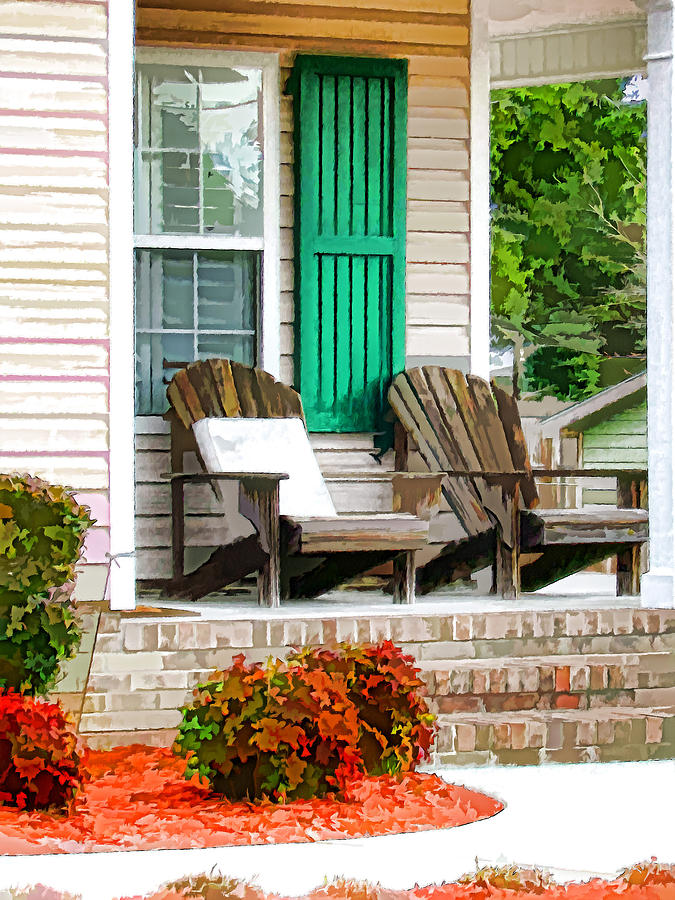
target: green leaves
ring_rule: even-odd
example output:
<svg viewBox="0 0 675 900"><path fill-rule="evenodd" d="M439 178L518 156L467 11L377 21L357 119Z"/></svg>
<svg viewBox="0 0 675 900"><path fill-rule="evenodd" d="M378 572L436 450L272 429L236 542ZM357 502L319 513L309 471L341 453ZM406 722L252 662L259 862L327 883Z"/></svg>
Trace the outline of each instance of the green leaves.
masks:
<svg viewBox="0 0 675 900"><path fill-rule="evenodd" d="M555 347L575 353L578 365L582 365L586 354L640 353L644 349L646 324L645 216L646 206L645 146L646 104L623 104L621 82L607 81L494 91L492 109L492 288L493 340L498 347L518 343L515 337L533 345ZM584 397L598 381L582 374Z"/></svg>
<svg viewBox="0 0 675 900"><path fill-rule="evenodd" d="M88 509L79 505L68 490L29 475L0 475L0 686L37 694L48 692L58 678L60 663L74 655L81 639L81 633L70 605L70 595L87 528L93 523Z"/></svg>
<svg viewBox="0 0 675 900"><path fill-rule="evenodd" d="M58 677L60 664L75 655L81 639L81 630L69 603L51 603L44 597L28 596L20 602L6 601L0 597L0 688L10 688L30 694L44 694L52 688Z"/></svg>
<svg viewBox="0 0 675 900"><path fill-rule="evenodd" d="M76 565L80 557L86 531L93 523L88 509L78 504L73 495L64 488L52 485L29 475L0 475L0 504L4 513L0 521L0 596L4 599L13 594L17 601L28 595L38 596L74 580Z"/></svg>

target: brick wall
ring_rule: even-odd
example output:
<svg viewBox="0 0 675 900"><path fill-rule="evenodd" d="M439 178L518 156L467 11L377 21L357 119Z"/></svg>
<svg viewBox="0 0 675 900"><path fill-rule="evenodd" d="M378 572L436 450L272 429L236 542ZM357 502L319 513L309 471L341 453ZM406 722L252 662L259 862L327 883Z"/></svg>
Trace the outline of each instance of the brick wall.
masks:
<svg viewBox="0 0 675 900"><path fill-rule="evenodd" d="M578 749L603 740L613 745L627 734L652 745L661 740L666 714L653 711L675 706L675 611L611 609L596 611L507 612L421 615L412 610L379 613L368 616L270 615L253 619L208 620L192 615L176 618L105 612L90 619L88 636L60 691L80 720L80 729L92 746L104 747L139 741L158 744L170 744L180 720L180 707L191 700L194 686L214 669L227 667L238 653L261 662L271 655L283 658L294 645L391 639L415 657L421 669L432 710L439 715L438 759L469 762L507 761L513 750L527 752L521 761L537 762L541 749L562 753L565 739ZM73 668L79 668L79 690L73 690Z"/></svg>

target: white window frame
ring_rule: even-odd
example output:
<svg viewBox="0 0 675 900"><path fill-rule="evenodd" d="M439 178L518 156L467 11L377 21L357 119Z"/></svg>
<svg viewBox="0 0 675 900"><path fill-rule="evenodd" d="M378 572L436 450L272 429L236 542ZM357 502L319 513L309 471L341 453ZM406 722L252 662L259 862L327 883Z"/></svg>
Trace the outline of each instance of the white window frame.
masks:
<svg viewBox="0 0 675 900"><path fill-rule="evenodd" d="M134 235L134 247L141 249L171 249L257 251L262 255L261 273L260 306L258 317L257 364L278 379L280 372L280 209L280 75L278 54L237 51L196 50L179 48L138 48L136 52L137 65L175 65L221 67L254 67L262 70L263 114L263 201L264 213L263 236L254 238L224 235L202 235L142 234Z"/></svg>

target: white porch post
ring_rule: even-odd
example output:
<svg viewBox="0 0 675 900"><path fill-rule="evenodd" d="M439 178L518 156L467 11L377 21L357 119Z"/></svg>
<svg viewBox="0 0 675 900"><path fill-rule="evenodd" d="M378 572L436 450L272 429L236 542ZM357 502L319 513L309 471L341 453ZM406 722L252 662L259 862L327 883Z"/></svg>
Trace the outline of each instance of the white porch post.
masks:
<svg viewBox="0 0 675 900"><path fill-rule="evenodd" d="M135 0L108 0L109 176L110 358L110 405L109 409L110 443L110 560L109 597L111 609L133 609L135 605L134 515L135 511L134 454L134 285L133 262L133 113Z"/></svg>
<svg viewBox="0 0 675 900"><path fill-rule="evenodd" d="M675 607L675 414L675 330L674 326L675 270L673 262L675 230L675 209L673 185L675 174L675 87L673 57L674 37L673 0L650 0L648 20L648 77L649 89L648 112L648 275L647 298L648 340L648 414L650 569L641 580L642 605L647 606Z"/></svg>
<svg viewBox="0 0 675 900"><path fill-rule="evenodd" d="M470 163L470 370L474 374L489 380L490 314L490 68L489 45L489 12L487 0L472 0L471 5Z"/></svg>

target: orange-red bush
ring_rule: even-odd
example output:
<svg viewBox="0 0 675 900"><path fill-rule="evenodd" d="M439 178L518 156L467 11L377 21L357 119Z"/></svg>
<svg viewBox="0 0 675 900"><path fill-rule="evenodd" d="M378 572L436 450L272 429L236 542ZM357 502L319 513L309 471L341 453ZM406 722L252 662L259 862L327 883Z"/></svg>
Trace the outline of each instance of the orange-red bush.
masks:
<svg viewBox="0 0 675 900"><path fill-rule="evenodd" d="M173 751L187 759L186 778L198 777L206 780L213 790L232 800L269 798L274 800L305 799L323 796L330 791L338 791L362 768L357 746L358 726L356 709L349 698L344 678L317 670L311 671L270 661L265 668L259 664L246 665L244 655L239 655L228 670L215 672L208 681L195 688L193 706L185 708Z"/></svg>
<svg viewBox="0 0 675 900"><path fill-rule="evenodd" d="M340 644L337 650L322 648L304 648L288 658L289 665L298 665L309 671L323 671L340 676L346 681L350 698L357 708L359 720L359 733L358 746L367 773L377 775L413 771L418 763L429 758L434 735L434 719L420 690L424 686L412 656L407 655L390 641L385 641L377 645L362 645Z"/></svg>
<svg viewBox="0 0 675 900"><path fill-rule="evenodd" d="M67 719L60 705L47 702L14 692L0 690L0 803L29 810L67 810L87 777L83 762L84 750L71 722Z"/></svg>
<svg viewBox="0 0 675 900"><path fill-rule="evenodd" d="M231 669L215 672L206 683L198 685L192 707L186 707L173 751L187 759L186 777L204 779L212 789L231 799L288 799L320 797L342 789L348 780L358 774L379 775L413 771L418 762L428 758L434 735L434 720L420 691L423 686L412 658L388 640L376 646L342 644L338 649L304 648L290 656L287 664L270 661L266 668L258 664L247 666L243 655L236 657Z"/></svg>

